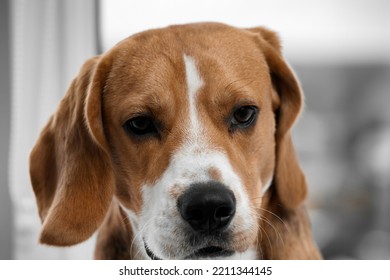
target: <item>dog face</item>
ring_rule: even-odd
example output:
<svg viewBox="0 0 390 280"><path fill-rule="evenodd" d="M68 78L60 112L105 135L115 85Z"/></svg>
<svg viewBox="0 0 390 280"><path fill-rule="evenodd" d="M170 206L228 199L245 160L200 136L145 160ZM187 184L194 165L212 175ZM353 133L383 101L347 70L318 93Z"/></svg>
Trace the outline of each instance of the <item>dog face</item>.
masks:
<svg viewBox="0 0 390 280"><path fill-rule="evenodd" d="M51 244L67 245L79 242L91 235L101 223L113 196L128 214L131 221L135 245L144 257L167 259L231 258L237 257L255 258L263 196L270 186L277 190L279 200L288 208L295 208L305 197L305 184L290 141L289 130L298 115L301 105L301 95L298 83L281 57L278 40L272 32L262 28L243 30L217 24L198 24L172 27L140 33L121 42L106 54L87 62L54 116L45 129L31 155L31 177L41 216L44 223L40 241Z"/></svg>
<svg viewBox="0 0 390 280"><path fill-rule="evenodd" d="M196 40L204 42L206 46L196 46L191 42L172 48L175 38L163 31L157 31L158 42L148 36L134 39L134 46L124 47L127 53L113 59L120 62L111 69L111 78L107 83L103 101L107 132L118 176L120 193L129 193L130 197L121 197L121 203L136 214L140 230L140 235L148 248L157 256L163 258L181 258L194 257L203 248L224 248L228 252L243 252L252 246L257 232L257 220L256 211L260 206L262 189L272 178L274 166L274 142L275 124L272 103L272 85L266 63L261 54L247 38L240 36L223 41L218 38L209 38L201 35ZM204 191L204 197L194 198L186 206L179 205L185 194L195 192ZM250 47L246 51L236 52L245 39ZM222 218L231 219L228 226L217 225ZM227 49L222 48L230 41L241 43ZM214 194L207 192L214 189L217 184L222 189ZM211 213L203 213L202 208L217 203L206 211ZM180 34L185 42L192 34ZM232 192L231 197L224 198L224 192ZM131 63L122 57L132 56ZM218 50L225 51L216 58ZM229 205L229 200L233 200L235 205ZM153 52L153 48L159 48L158 52ZM126 78L122 79L125 68ZM211 200L214 195L217 201ZM133 200L140 202L134 205Z"/></svg>

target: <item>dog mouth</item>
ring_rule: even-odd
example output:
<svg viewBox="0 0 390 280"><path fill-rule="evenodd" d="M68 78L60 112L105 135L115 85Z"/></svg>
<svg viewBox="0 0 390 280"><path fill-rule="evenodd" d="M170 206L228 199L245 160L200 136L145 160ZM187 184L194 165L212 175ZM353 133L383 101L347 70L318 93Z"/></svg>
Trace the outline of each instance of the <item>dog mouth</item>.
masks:
<svg viewBox="0 0 390 280"><path fill-rule="evenodd" d="M156 256L150 249L147 245L145 241L144 240L144 244L145 250L147 254L150 258L152 260L162 260L162 259Z"/></svg>
<svg viewBox="0 0 390 280"><path fill-rule="evenodd" d="M191 254L186 257L183 258L186 259L206 259L231 256L234 252L233 250L229 250L221 247L215 246L208 246L197 250ZM155 255L152 250L148 247L146 243L144 242L145 251L151 260L163 260L163 259Z"/></svg>

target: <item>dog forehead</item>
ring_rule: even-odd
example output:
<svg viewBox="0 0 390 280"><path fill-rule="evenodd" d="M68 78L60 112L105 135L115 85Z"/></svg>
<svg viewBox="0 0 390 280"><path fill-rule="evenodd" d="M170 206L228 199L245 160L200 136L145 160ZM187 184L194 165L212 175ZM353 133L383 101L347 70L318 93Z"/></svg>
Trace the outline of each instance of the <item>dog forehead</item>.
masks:
<svg viewBox="0 0 390 280"><path fill-rule="evenodd" d="M156 96L157 99L173 99L170 95L175 94L174 99L183 98L186 80L186 67L183 57L187 56L194 60L198 71L200 72L206 88L206 95L217 92L222 90L233 81L240 81L236 86L253 81L261 82L257 86L269 84L269 71L262 52L253 39L253 35L246 31L220 24L192 24L188 25L172 26L166 28L146 31L132 36L124 40L114 47L108 54L112 59L111 68L106 89L111 89L111 92L127 94L132 91L138 95L143 94ZM169 104L173 100L166 100Z"/></svg>
<svg viewBox="0 0 390 280"><path fill-rule="evenodd" d="M171 26L164 28L145 31L126 38L115 46L111 53L115 55L116 59L115 64L118 64L120 70L127 68L142 74L143 70L148 71L152 70L157 65L170 66L176 69L182 60L183 54L187 54L196 59L199 64L201 62L206 64L212 61L224 64L224 67L239 68L246 68L245 65L263 60L263 55L256 41L254 34L244 29L240 29L221 24L213 23L204 23L200 24L192 24Z"/></svg>

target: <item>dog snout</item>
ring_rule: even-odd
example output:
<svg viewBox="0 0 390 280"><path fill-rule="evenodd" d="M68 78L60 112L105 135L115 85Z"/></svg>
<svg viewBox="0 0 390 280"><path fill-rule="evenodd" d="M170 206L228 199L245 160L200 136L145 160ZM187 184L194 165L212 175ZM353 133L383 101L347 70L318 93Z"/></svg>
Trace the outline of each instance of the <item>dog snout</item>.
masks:
<svg viewBox="0 0 390 280"><path fill-rule="evenodd" d="M196 233L214 234L224 231L228 226L234 217L236 210L236 200L233 192L224 185L218 182L210 181L212 182L192 184L178 199L177 206L182 217L191 227Z"/></svg>

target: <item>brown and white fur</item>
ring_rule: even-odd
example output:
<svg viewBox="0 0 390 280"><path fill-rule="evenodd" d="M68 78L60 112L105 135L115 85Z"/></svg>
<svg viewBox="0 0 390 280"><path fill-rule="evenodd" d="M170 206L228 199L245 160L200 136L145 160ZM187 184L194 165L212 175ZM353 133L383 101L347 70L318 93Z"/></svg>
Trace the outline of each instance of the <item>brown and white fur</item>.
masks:
<svg viewBox="0 0 390 280"><path fill-rule="evenodd" d="M169 27L139 33L120 42L109 51L86 62L72 83L66 95L42 132L30 156L30 174L42 222L41 243L60 246L68 246L87 240L95 231L99 231L95 253L96 259L210 259L319 259L321 256L313 240L304 202L307 190L306 181L298 162L291 139L291 129L302 108L303 96L295 75L282 57L280 43L275 33L265 28L240 29L217 23L205 23ZM223 230L198 233L183 217L178 200L196 184L208 189L217 184L234 198L234 210ZM238 110L243 107L254 118L251 123L237 122ZM135 135L141 130L148 126L150 131L144 135ZM131 129L125 129L130 122Z"/></svg>

